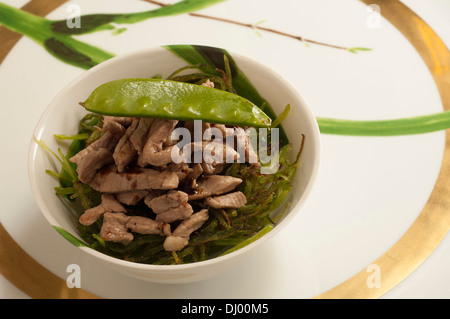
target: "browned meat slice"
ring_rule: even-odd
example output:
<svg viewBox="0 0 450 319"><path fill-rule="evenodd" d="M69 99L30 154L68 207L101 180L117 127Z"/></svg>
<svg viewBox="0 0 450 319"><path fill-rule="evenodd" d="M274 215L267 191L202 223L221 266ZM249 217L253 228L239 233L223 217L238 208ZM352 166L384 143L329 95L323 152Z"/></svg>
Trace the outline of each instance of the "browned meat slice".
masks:
<svg viewBox="0 0 450 319"><path fill-rule="evenodd" d="M130 217L123 213L114 213L106 212L103 216L103 222L102 227L100 231L100 237L106 241L110 241L120 243L124 245L128 245L134 238L133 234L129 232L126 225L130 219Z"/></svg>
<svg viewBox="0 0 450 319"><path fill-rule="evenodd" d="M113 212L126 212L126 210L117 200L113 195L109 194L102 194L102 204L101 204L105 209L106 211Z"/></svg>
<svg viewBox="0 0 450 319"><path fill-rule="evenodd" d="M171 223L178 220L182 220L190 216L193 212L193 210L190 204L186 203L184 203L177 207L168 209L168 210L157 214L155 220L167 223Z"/></svg>
<svg viewBox="0 0 450 319"><path fill-rule="evenodd" d="M225 163L232 163L239 159L239 153L225 143L214 140L204 140L199 142L192 142L184 146L179 152L182 161L187 159L191 160L191 154L193 154L194 162L196 164L201 164L203 172L208 175L221 173Z"/></svg>
<svg viewBox="0 0 450 319"><path fill-rule="evenodd" d="M176 236L167 236L164 242L163 246L166 251L179 251L183 249L189 242L189 238Z"/></svg>
<svg viewBox="0 0 450 319"><path fill-rule="evenodd" d="M204 200L205 204L211 207L220 209L223 208L239 208L243 206L247 203L247 200L245 196L242 192L238 191L236 192L235 192L224 195L212 197L209 197Z"/></svg>
<svg viewBox="0 0 450 319"><path fill-rule="evenodd" d="M209 214L208 209L204 209L192 215L191 216L181 222L177 227L172 234L174 236L184 237L188 237L196 230L200 228L209 217Z"/></svg>
<svg viewBox="0 0 450 319"><path fill-rule="evenodd" d="M157 197L153 199L149 202L149 206L156 214L161 213L170 209L175 208L188 201L188 195L181 191L172 190L165 194Z"/></svg>
<svg viewBox="0 0 450 319"><path fill-rule="evenodd" d="M173 131L167 138L165 142L163 143L162 148L164 149L175 145L179 142L181 141L179 136L175 135L172 138L172 136Z"/></svg>
<svg viewBox="0 0 450 319"><path fill-rule="evenodd" d="M184 248L188 244L190 236L194 231L200 228L209 217L208 209L203 209L187 218L180 223L172 234L165 239L163 246L166 251L178 251Z"/></svg>
<svg viewBox="0 0 450 319"><path fill-rule="evenodd" d="M125 128L117 122L111 121L105 124L101 130L105 133L98 139L69 159L72 163L78 163L81 159L89 153L98 149L103 148L113 151L119 141L125 132Z"/></svg>
<svg viewBox="0 0 450 319"><path fill-rule="evenodd" d="M131 216L127 223L126 222L126 227L131 231L136 233L145 234L156 234L168 236L171 232L169 224L162 222L158 222L152 219L146 217L140 216Z"/></svg>
<svg viewBox="0 0 450 319"><path fill-rule="evenodd" d="M161 190L157 190L151 189L153 190L149 190L148 194L146 195L144 199L144 203L149 207L150 203L153 199L157 197L165 194L165 192Z"/></svg>
<svg viewBox="0 0 450 319"><path fill-rule="evenodd" d="M112 122L110 121L116 122L120 124L125 127L126 127L130 126L135 118L131 117L126 117L108 116L104 115L103 118L103 126L108 125L108 122Z"/></svg>
<svg viewBox="0 0 450 319"><path fill-rule="evenodd" d="M213 175L215 170L215 165L212 164L214 163L208 163L202 162L204 163L201 163L203 173L206 175Z"/></svg>
<svg viewBox="0 0 450 319"><path fill-rule="evenodd" d="M208 79L207 78L206 82L205 82L200 85L207 87L214 88L214 82L212 82Z"/></svg>
<svg viewBox="0 0 450 319"><path fill-rule="evenodd" d="M123 172L136 156L137 152L130 140L130 137L136 129L140 120L135 119L132 123L127 129L124 135L122 136L114 150L113 157L116 164L119 172Z"/></svg>
<svg viewBox="0 0 450 319"><path fill-rule="evenodd" d="M106 211L102 205L100 205L86 210L79 218L80 225L81 224L87 226L91 225L97 221Z"/></svg>
<svg viewBox="0 0 450 319"><path fill-rule="evenodd" d="M152 118L141 118L136 129L130 137L130 141L136 150L139 155L142 151L148 136L148 133L152 124L154 119Z"/></svg>
<svg viewBox="0 0 450 319"><path fill-rule="evenodd" d="M203 159L202 166L204 174L207 175L219 174L223 170L225 163L231 163L239 158L239 154L232 148L221 142L211 141L203 141Z"/></svg>
<svg viewBox="0 0 450 319"><path fill-rule="evenodd" d="M225 166L225 163L209 163L203 162L201 164L204 175L209 175L220 174L223 170Z"/></svg>
<svg viewBox="0 0 450 319"><path fill-rule="evenodd" d="M193 164L191 168L192 170L188 175L186 178L187 179L195 181L198 178L203 174L203 169L201 164L199 163L195 163L197 164Z"/></svg>
<svg viewBox="0 0 450 319"><path fill-rule="evenodd" d="M175 172L165 171L160 172L152 169L142 168L138 168L122 173L118 173L116 165L110 165L99 170L89 184L92 187L96 190L103 193L118 193L136 190L158 189L167 190L176 188L179 182L177 174Z"/></svg>
<svg viewBox="0 0 450 319"><path fill-rule="evenodd" d="M191 171L182 182L181 186L181 189L193 189L197 184L197 178L199 178L203 173L203 171L202 164L198 163L192 165L191 170Z"/></svg>
<svg viewBox="0 0 450 319"><path fill-rule="evenodd" d="M118 142L118 141L122 136L125 132L125 127L118 122L116 121L108 121L110 122L103 123L101 130L101 131L105 133L109 133L113 135L115 140Z"/></svg>
<svg viewBox="0 0 450 319"><path fill-rule="evenodd" d="M156 166L162 166L172 162L172 157L171 153L173 146L163 149L163 145L169 137L178 122L177 120L173 120L155 119L152 124L149 131L148 138L145 144L141 154L138 159L138 164L143 167L149 164Z"/></svg>
<svg viewBox="0 0 450 319"><path fill-rule="evenodd" d="M148 206L152 209L155 214L157 214L155 220L164 222L169 223L189 217L193 212L193 210L190 204L188 204L188 196L185 192L172 190L166 194L157 197L147 202Z"/></svg>
<svg viewBox="0 0 450 319"><path fill-rule="evenodd" d="M117 200L121 203L127 205L135 205L141 201L147 195L149 191L145 190L134 190L136 191L131 191L114 194Z"/></svg>
<svg viewBox="0 0 450 319"><path fill-rule="evenodd" d="M102 200L101 204L95 207L88 209L80 216L79 221L82 225L88 226L91 225L106 212L123 213L127 211L112 195L108 194L102 194L101 200Z"/></svg>
<svg viewBox="0 0 450 319"><path fill-rule="evenodd" d="M228 161L232 162L235 160L239 159L239 153L233 148L229 146L225 143L214 140L208 141L210 140L205 140L201 142L191 142L191 150L194 151L201 148L204 158L203 160L207 162L213 162L224 163Z"/></svg>
<svg viewBox="0 0 450 319"><path fill-rule="evenodd" d="M90 182L93 178L99 169L107 165L114 163L113 155L111 151L104 148L99 148L101 149L91 151L81 158L78 162L76 172L77 170L78 177L81 182L86 183Z"/></svg>
<svg viewBox="0 0 450 319"><path fill-rule="evenodd" d="M239 150L237 151L241 154L244 153L245 157L245 161L251 164L259 167L260 165L256 151L254 149L251 141L252 137L252 132L250 129L246 130L240 127L236 127L234 132L236 139L237 146L235 147ZM240 152L242 147L244 152Z"/></svg>
<svg viewBox="0 0 450 319"><path fill-rule="evenodd" d="M167 167L168 170L174 172L178 175L179 180L182 181L187 178L188 175L193 171L186 163L182 162L177 164L172 162Z"/></svg>
<svg viewBox="0 0 450 319"><path fill-rule="evenodd" d="M221 175L211 175L209 176L205 176L198 179L196 187L193 189L194 193L189 195L189 200L194 200L201 199L215 195L219 195L227 193L235 189L236 186L242 183L241 179L236 177Z"/></svg>

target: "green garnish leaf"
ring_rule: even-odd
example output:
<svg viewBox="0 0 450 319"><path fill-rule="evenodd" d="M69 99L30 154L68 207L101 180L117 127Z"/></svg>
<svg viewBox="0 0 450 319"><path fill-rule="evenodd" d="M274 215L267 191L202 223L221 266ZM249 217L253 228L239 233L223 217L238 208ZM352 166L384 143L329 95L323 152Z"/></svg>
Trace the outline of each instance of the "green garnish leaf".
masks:
<svg viewBox="0 0 450 319"><path fill-rule="evenodd" d="M74 236L64 229L58 226L53 226L54 229L64 237L64 238L77 247L90 247L87 245L82 241Z"/></svg>
<svg viewBox="0 0 450 319"><path fill-rule="evenodd" d="M266 234L274 228L274 224L268 224L257 233L253 236L242 241L238 244L221 254L221 256L226 255L233 252L238 250L254 242Z"/></svg>
<svg viewBox="0 0 450 319"><path fill-rule="evenodd" d="M373 50L371 48L359 47L350 47L352 48L347 48L347 52L348 51L352 53L357 54L359 50L360 51L369 51Z"/></svg>
<svg viewBox="0 0 450 319"><path fill-rule="evenodd" d="M285 118L286 118L290 111L290 104L287 104L285 108L281 114L272 122L272 128L274 128L278 127Z"/></svg>
<svg viewBox="0 0 450 319"><path fill-rule="evenodd" d="M80 133L82 134L70 135L58 134L54 134L54 136L56 139L65 140L85 140L91 136L87 133Z"/></svg>

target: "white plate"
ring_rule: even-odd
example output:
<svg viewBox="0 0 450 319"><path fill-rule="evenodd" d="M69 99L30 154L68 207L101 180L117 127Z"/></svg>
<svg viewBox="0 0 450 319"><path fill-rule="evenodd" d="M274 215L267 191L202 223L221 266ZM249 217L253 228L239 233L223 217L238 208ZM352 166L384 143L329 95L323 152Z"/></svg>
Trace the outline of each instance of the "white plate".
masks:
<svg viewBox="0 0 450 319"><path fill-rule="evenodd" d="M0 66L0 89L7 120L2 125L2 136L12 136L3 141L1 175L6 182L0 188L3 207L0 216L1 223L22 248L41 264L63 279L67 278L66 266L76 262L82 269L82 288L101 297L196 298L310 298L335 286L364 269L381 255L401 237L420 213L430 194L441 164L445 139L443 132L403 137L368 137L323 136L323 160L316 186L303 213L276 238L254 252L254 258L237 269L211 280L189 285L159 285L138 281L105 268L83 255L53 231L40 214L29 190L26 165L28 147L35 124L50 101L62 88L83 71L58 61L29 39L23 37ZM261 31L259 36L251 29L216 21L185 15L153 19L129 26L127 31L115 36L106 31L80 36L82 40L118 54L157 45L173 43L193 43L223 47L253 57L277 70L297 86L318 116L353 119L387 119L432 113L442 111L442 104L432 77L418 54L409 43L394 27L382 19L382 28L367 28L367 5L356 1L284 1L282 10L274 10L274 2L254 0L244 1L230 0L206 9L201 13L252 23L265 19L262 25L326 42L351 46L370 47L373 51L354 54L345 51L314 45L308 47L293 39ZM136 11L157 7L142 1L102 1L94 2L85 0L66 3L48 17L63 19L68 15L67 8L70 3L79 3L82 13ZM345 18L337 12L345 12Z"/></svg>

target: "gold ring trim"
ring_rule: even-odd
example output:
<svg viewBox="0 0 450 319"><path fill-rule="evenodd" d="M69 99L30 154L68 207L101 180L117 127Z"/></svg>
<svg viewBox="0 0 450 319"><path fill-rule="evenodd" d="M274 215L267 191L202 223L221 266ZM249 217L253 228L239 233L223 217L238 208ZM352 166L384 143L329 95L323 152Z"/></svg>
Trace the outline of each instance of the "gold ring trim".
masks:
<svg viewBox="0 0 450 319"><path fill-rule="evenodd" d="M398 284L409 275L430 255L443 239L450 229L450 215L448 211L450 204L450 135L447 129L444 154L440 172L433 190L425 206L418 217L404 235L385 253L372 263L380 267L381 283L380 288L370 288L366 281L370 274L365 269L339 285L315 297L317 298L330 299L334 298L347 299L353 298L358 299L379 298ZM380 13L398 29L409 41L419 53L432 75L439 91L445 112L450 110L450 90L448 90L450 82L450 52L438 35L416 14L404 4L396 0L360 0L367 5L375 4L380 7Z"/></svg>

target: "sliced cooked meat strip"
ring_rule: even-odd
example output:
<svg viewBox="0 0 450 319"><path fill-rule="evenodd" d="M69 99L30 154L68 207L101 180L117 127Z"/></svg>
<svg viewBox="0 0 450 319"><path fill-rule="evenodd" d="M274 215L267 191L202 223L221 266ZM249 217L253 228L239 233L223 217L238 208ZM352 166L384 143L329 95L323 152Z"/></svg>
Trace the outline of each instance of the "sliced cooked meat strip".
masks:
<svg viewBox="0 0 450 319"><path fill-rule="evenodd" d="M165 194L166 193L162 190L157 190L151 189L153 190L149 190L148 194L146 195L144 199L144 203L149 207L150 203L153 199L157 197Z"/></svg>
<svg viewBox="0 0 450 319"><path fill-rule="evenodd" d="M115 199L113 195L109 194L102 194L101 199L101 204L95 207L88 209L80 216L79 221L82 225L88 226L91 225L106 212L125 213L126 209Z"/></svg>
<svg viewBox="0 0 450 319"><path fill-rule="evenodd" d="M100 237L106 241L116 242L124 245L128 245L132 241L134 237L132 233L128 232L128 229L126 225L130 219L130 217L123 213L116 213L106 212L103 216L103 223L100 232Z"/></svg>
<svg viewBox="0 0 450 319"><path fill-rule="evenodd" d="M106 211L102 205L98 205L98 206L91 208L87 209L79 218L79 221L81 225L87 226L91 225L97 221Z"/></svg>
<svg viewBox="0 0 450 319"><path fill-rule="evenodd" d="M241 127L235 127L235 131L234 133L236 137L236 141L237 145L236 148L239 150L237 150L240 154L242 153L240 149L242 147L244 152L243 152L245 156L245 161L251 164L259 167L260 165L258 158L258 156L253 147L250 139L252 134L250 130L245 130Z"/></svg>
<svg viewBox="0 0 450 319"><path fill-rule="evenodd" d="M145 198L149 191L145 190L137 190L133 191L130 191L119 193L114 194L115 198L121 203L130 206L138 204L143 198Z"/></svg>
<svg viewBox="0 0 450 319"><path fill-rule="evenodd" d="M131 216L127 223L126 222L126 227L131 231L136 233L145 234L156 234L168 236L171 232L169 224L162 222L158 222L152 219L146 217L140 216Z"/></svg>
<svg viewBox="0 0 450 319"><path fill-rule="evenodd" d="M181 191L172 190L165 194L157 197L153 199L149 202L149 206L156 214L161 213L168 210L168 209L175 208L188 201L188 195Z"/></svg>
<svg viewBox="0 0 450 319"><path fill-rule="evenodd" d="M184 237L188 237L196 230L200 228L209 217L209 214L208 209L204 209L192 215L191 216L180 223L177 227L172 234L174 236Z"/></svg>
<svg viewBox="0 0 450 319"><path fill-rule="evenodd" d="M143 148L147 139L149 131L154 119L152 118L140 118L139 121L138 125L136 129L130 137L130 141L136 150L138 154L141 154Z"/></svg>
<svg viewBox="0 0 450 319"><path fill-rule="evenodd" d="M185 178L191 180L195 180L200 177L203 173L203 169L201 164L199 163L195 163L197 164L193 164L191 168L193 170L188 174L189 175Z"/></svg>
<svg viewBox="0 0 450 319"><path fill-rule="evenodd" d="M184 248L188 244L190 236L194 231L200 228L209 217L208 209L204 209L194 214L182 221L177 227L172 234L165 239L163 246L166 251L178 251Z"/></svg>
<svg viewBox="0 0 450 319"><path fill-rule="evenodd" d="M116 164L119 172L123 172L136 156L137 152L130 140L130 137L134 132L138 126L139 120L137 119L132 122L132 123L127 129L124 135L122 136L114 150L113 157Z"/></svg>
<svg viewBox="0 0 450 319"><path fill-rule="evenodd" d="M102 194L102 204L101 204L105 209L106 211L115 212L126 212L126 210L117 200L113 195L109 194Z"/></svg>
<svg viewBox="0 0 450 319"><path fill-rule="evenodd" d="M157 221L165 222L166 223L170 223L187 218L193 213L193 210L190 204L186 203L184 203L177 207L168 209L169 210L158 213L155 219Z"/></svg>
<svg viewBox="0 0 450 319"><path fill-rule="evenodd" d="M242 183L242 179L230 176L220 175L211 175L202 177L197 180L197 184L193 190L194 192L193 194L189 194L189 200L194 200L201 199L215 195L221 195L229 192L235 189L238 185Z"/></svg>
<svg viewBox="0 0 450 319"><path fill-rule="evenodd" d="M214 82L212 82L208 79L207 78L206 82L202 83L201 86L210 87L210 88L214 88Z"/></svg>
<svg viewBox="0 0 450 319"><path fill-rule="evenodd" d="M189 217L193 212L193 210L190 204L188 204L188 196L185 192L172 190L166 194L156 197L151 200L146 202L153 211L157 215L155 220L164 222L169 223Z"/></svg>
<svg viewBox="0 0 450 319"><path fill-rule="evenodd" d="M202 164L203 172L207 175L219 174L223 170L225 163L231 163L239 158L239 154L232 148L221 142L213 141L209 142L203 141L203 160Z"/></svg>
<svg viewBox="0 0 450 319"><path fill-rule="evenodd" d="M102 124L101 131L105 133L110 133L114 135L117 140L119 140L121 136L125 133L125 128L123 125L116 121L110 121Z"/></svg>
<svg viewBox="0 0 450 319"><path fill-rule="evenodd" d="M178 152L180 162L186 161L190 162L192 157L195 164L202 164L205 173L213 174L215 167L219 164L232 163L239 159L240 155L239 153L225 143L214 140L209 141L207 140L197 142L192 142L185 145Z"/></svg>
<svg viewBox="0 0 450 319"><path fill-rule="evenodd" d="M239 153L233 148L224 143L214 140L210 141L194 142L191 143L191 150L194 151L201 147L201 151L203 152L203 161L209 163L220 163L233 162L239 158ZM201 146L199 145L201 142Z"/></svg>
<svg viewBox="0 0 450 319"><path fill-rule="evenodd" d="M176 125L179 121L175 120L155 119L152 124L149 131L148 138L138 159L138 164L143 167L147 165L162 166L172 162L172 157L171 153L173 146L168 147L164 149L163 145L171 134Z"/></svg>
<svg viewBox="0 0 450 319"><path fill-rule="evenodd" d="M113 151L119 141L125 132L125 128L117 122L111 121L106 123L101 130L105 133L98 139L92 143L72 157L69 160L74 163L78 163L81 159L89 153L98 149L103 148Z"/></svg>
<svg viewBox="0 0 450 319"><path fill-rule="evenodd" d="M190 173L192 172L192 168L188 167L190 166L183 162L182 162L178 164L176 163L170 163L167 167L168 170L174 172L178 175L179 180L182 181L187 178Z"/></svg>
<svg viewBox="0 0 450 319"><path fill-rule="evenodd" d="M135 190L159 189L166 190L177 188L179 182L177 174L175 172L165 171L159 171L147 168L138 168L121 173L118 172L116 165L111 165L102 168L95 174L93 179L90 181L89 185L99 192L106 193L118 193Z"/></svg>
<svg viewBox="0 0 450 319"><path fill-rule="evenodd" d="M108 122L112 122L110 121L116 122L120 124L125 127L126 127L130 126L135 118L131 117L123 117L111 116L103 115L103 126L108 125Z"/></svg>
<svg viewBox="0 0 450 319"><path fill-rule="evenodd" d="M113 155L111 151L105 148L99 148L98 150L94 150L89 152L78 161L77 168L76 170L78 175L79 180L84 183L87 183L91 181L99 169L103 167L114 163Z"/></svg>
<svg viewBox="0 0 450 319"><path fill-rule="evenodd" d="M182 237L176 236L167 236L165 240L163 246L166 251L179 251L183 249L189 242L189 238Z"/></svg>
<svg viewBox="0 0 450 319"><path fill-rule="evenodd" d="M224 208L239 208L243 206L247 203L247 200L245 196L242 192L239 191L231 193L224 195L205 198L204 203L208 206L219 209Z"/></svg>
<svg viewBox="0 0 450 319"><path fill-rule="evenodd" d="M225 166L225 163L209 163L203 162L201 164L204 175L211 175L220 174L223 170Z"/></svg>

